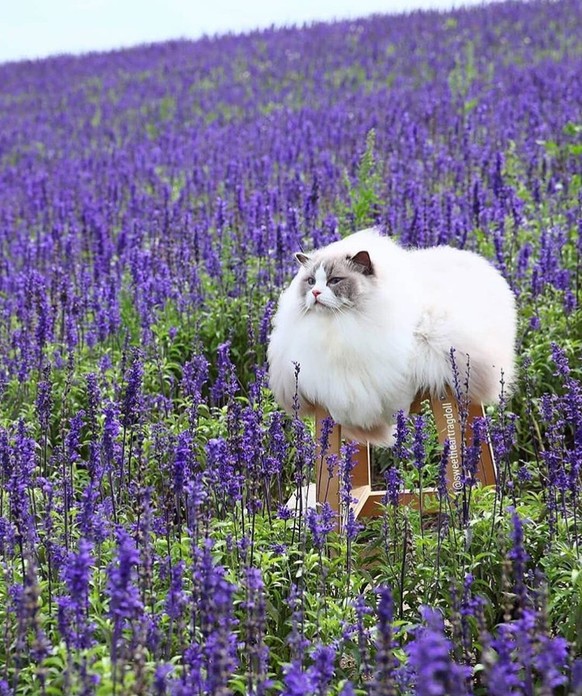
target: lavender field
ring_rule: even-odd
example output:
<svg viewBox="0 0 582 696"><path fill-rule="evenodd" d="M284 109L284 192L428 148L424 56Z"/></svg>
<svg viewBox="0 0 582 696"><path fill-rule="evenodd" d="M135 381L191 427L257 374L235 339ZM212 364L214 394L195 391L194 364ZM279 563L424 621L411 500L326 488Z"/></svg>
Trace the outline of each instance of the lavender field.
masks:
<svg viewBox="0 0 582 696"><path fill-rule="evenodd" d="M0 65L0 694L337 695L582 694L582 6L578 0L536 1L508 2L444 14L416 13L139 47L132 50ZM380 476L388 490L383 517L336 532L328 506L309 511L287 508L289 496L313 478L316 450L312 423L287 416L277 407L266 383L266 345L278 295L295 272L294 251L315 248L373 223L408 246L450 245L482 252L502 271L517 296L519 315L519 387L486 414L499 471L498 488L478 487L469 469L472 443L466 442L463 492L453 499L441 488L435 504L441 515L397 506L397 491L438 478L446 462L428 411L400 421L397 444ZM347 444L337 465L347 483L353 448Z"/></svg>

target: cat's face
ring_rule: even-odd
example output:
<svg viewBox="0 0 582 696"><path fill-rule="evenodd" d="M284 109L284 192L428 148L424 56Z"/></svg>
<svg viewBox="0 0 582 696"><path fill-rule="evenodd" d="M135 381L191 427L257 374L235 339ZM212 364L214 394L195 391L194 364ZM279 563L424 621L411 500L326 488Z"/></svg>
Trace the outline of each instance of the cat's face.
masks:
<svg viewBox="0 0 582 696"><path fill-rule="evenodd" d="M345 256L323 257L317 254L311 257L300 253L295 255L302 267L299 273L300 283L299 288L300 300L305 311L332 312L341 312L349 308L358 306L368 294L374 282L374 273L368 252L362 251L352 256Z"/></svg>

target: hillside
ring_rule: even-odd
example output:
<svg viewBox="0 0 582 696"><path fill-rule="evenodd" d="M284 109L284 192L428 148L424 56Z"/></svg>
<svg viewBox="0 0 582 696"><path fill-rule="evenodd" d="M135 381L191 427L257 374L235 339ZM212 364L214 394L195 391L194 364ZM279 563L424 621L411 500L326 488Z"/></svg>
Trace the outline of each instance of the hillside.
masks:
<svg viewBox="0 0 582 696"><path fill-rule="evenodd" d="M582 4L577 0L496 3L447 13L421 12L144 46L129 50L0 65L0 627L0 694L525 694L582 694L582 577L580 509L582 446L582 166ZM288 511L284 504L295 489L313 479L315 448L312 424L282 414L267 387L265 362L270 323L280 291L296 272L295 251L312 249L373 224L408 248L448 244L483 254L502 272L518 299L520 379L514 395L488 410L486 424L498 464L498 488L480 488L466 471L462 502L440 495L432 512L387 505L383 517L338 535L326 512ZM429 413L407 419L406 444L377 476L399 489L433 485L443 458ZM349 468L349 447L339 465Z"/></svg>

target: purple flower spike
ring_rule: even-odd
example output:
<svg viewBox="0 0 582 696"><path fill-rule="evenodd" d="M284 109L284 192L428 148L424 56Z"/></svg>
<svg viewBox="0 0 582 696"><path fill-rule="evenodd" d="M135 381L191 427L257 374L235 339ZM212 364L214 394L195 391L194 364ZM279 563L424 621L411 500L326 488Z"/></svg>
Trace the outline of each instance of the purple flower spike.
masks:
<svg viewBox="0 0 582 696"><path fill-rule="evenodd" d="M393 696L396 692L395 674L397 662L393 652L394 644L392 623L394 608L392 594L389 587L385 586L377 589L378 601L377 613L378 617L378 635L376 641L376 670L370 691L370 696Z"/></svg>
<svg viewBox="0 0 582 696"><path fill-rule="evenodd" d="M335 518L336 514L329 503L325 501L321 508L321 513L312 508L307 510L307 524L313 538L314 545L319 551L323 550L327 539L329 535L333 530L335 526Z"/></svg>
<svg viewBox="0 0 582 696"><path fill-rule="evenodd" d="M414 675L415 693L419 696L447 696L452 693L461 696L469 693L468 680L471 675L471 668L456 664L451 657L452 643L444 636L444 623L441 615L437 610L424 607L421 611L425 625L419 628L414 639L406 648L409 660L409 667Z"/></svg>
<svg viewBox="0 0 582 696"><path fill-rule="evenodd" d="M68 592L67 596L58 599L59 613L59 628L65 640L70 647L80 649L89 648L93 643L93 636L94 626L88 619L90 611L89 600L91 573L91 567L93 563L93 543L81 538L78 545L79 549L77 553L71 553L62 571L62 577Z"/></svg>

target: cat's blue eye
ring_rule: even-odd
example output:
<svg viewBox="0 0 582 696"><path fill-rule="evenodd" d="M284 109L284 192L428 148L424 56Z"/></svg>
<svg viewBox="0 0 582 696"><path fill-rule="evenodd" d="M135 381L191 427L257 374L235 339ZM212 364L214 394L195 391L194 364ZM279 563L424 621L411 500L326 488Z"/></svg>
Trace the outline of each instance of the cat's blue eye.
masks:
<svg viewBox="0 0 582 696"><path fill-rule="evenodd" d="M328 285L334 285L340 282L345 279L342 277L333 277L328 281Z"/></svg>
<svg viewBox="0 0 582 696"><path fill-rule="evenodd" d="M315 278L313 277L309 277L305 280L307 280L308 285L312 286L315 285Z"/></svg>

